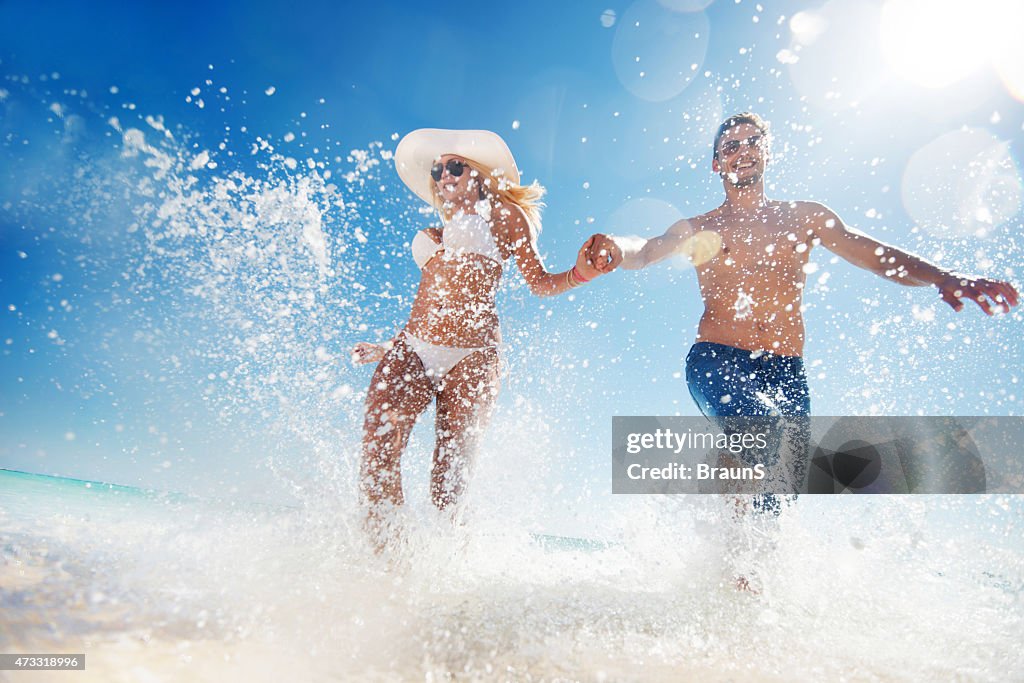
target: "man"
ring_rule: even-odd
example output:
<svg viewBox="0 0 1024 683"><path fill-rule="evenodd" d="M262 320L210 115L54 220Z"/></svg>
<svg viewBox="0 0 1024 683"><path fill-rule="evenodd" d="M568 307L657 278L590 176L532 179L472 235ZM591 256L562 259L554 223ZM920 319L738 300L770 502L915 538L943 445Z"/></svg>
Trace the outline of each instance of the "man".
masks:
<svg viewBox="0 0 1024 683"><path fill-rule="evenodd" d="M810 252L818 243L853 264L902 285L938 287L941 298L959 312L967 299L974 301L990 316L998 310L1005 312L1018 303L1018 293L1010 283L955 274L897 248L878 241L850 227L825 205L809 201L779 201L765 197L764 175L770 156L770 135L767 123L754 113L741 113L725 119L715 135L712 169L721 176L726 200L711 212L675 223L663 235L648 240L595 234L588 256L602 273L617 268L642 269L678 252L688 255L694 262L705 310L699 324L697 340L686 358L686 378L692 396L703 414L722 425L726 416L809 416L810 401L802 358L805 336L802 314L802 296ZM801 486L806 463L795 463L793 486Z"/></svg>

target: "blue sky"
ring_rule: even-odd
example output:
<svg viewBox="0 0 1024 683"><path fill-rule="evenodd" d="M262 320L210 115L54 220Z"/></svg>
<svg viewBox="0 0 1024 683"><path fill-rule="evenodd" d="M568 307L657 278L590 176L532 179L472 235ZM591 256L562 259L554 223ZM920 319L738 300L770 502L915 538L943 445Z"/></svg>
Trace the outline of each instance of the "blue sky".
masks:
<svg viewBox="0 0 1024 683"><path fill-rule="evenodd" d="M303 350L291 359L232 356L223 342L257 295L238 275L229 304L189 294L188 277L213 277L211 240L195 239L176 255L156 252L142 238L143 178L154 171L122 156L124 130L136 128L187 156L205 150L218 167L197 170L199 202L213 208L215 179L235 171L255 180L293 182L332 170L334 182L351 168L350 149L393 150L399 135L421 126L493 129L506 139L527 179L538 179L549 191L541 244L549 269L565 270L583 239L596 230L647 235L718 204L722 185L710 171L710 138L722 115L753 108L774 123L776 152L769 174L771 196L823 200L856 227L959 269L1020 278L1020 159L1024 110L993 66L981 63L956 82L928 88L882 38L883 3L713 2L702 13L673 10L693 2L635 3L292 3L151 4L6 2L0 5L0 155L0 291L3 297L0 418L0 466L204 493L232 488L259 499L274 478L262 464L271 456L296 470L329 457L331 442L349 459L357 441L358 399L370 372L343 363L345 346L360 338L379 338L403 324L417 273L402 243L427 222L384 158L359 182L341 184L349 206L332 208L326 192L315 191L337 276L321 282L309 267L299 275L330 287L314 307L320 314L279 332ZM605 490L612 414L696 414L680 373L702 309L692 271L665 265L644 273L617 273L559 300L534 300L512 273L501 302L511 373L504 386L495 442L519 434L549 450L545 487ZM806 296L812 400L816 414L1020 414L1020 314L991 320L974 309L955 315L930 290L899 288L817 250ZM919 37L920 49L954 54L972 41L966 29L943 46ZM296 358L317 348L337 361L328 374ZM303 290L281 274L268 297ZM968 18L982 11L949 1L941 11ZM970 226L957 222L960 195L970 198ZM282 158L249 153L267 140ZM284 433L266 428L294 408ZM1012 13L1012 3L987 3L985 12ZM245 380L217 378L245 364ZM320 390L336 398L303 407Z"/></svg>

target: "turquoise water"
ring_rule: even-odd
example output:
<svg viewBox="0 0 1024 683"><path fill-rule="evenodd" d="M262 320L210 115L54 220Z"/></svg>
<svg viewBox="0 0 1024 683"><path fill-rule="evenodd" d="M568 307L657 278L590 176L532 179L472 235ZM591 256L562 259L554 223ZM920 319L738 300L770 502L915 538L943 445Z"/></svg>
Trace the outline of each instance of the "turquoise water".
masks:
<svg viewBox="0 0 1024 683"><path fill-rule="evenodd" d="M146 500L151 502L172 500L184 502L195 498L182 494L172 493L115 484L39 474L4 469L0 469L0 487L3 491L3 502L12 509L24 511L36 502L37 497L49 497L57 498L70 504L79 503L83 505L108 505L115 500L129 504Z"/></svg>
<svg viewBox="0 0 1024 683"><path fill-rule="evenodd" d="M167 520L170 515L179 514L190 509L215 511L222 514L248 514L260 516L285 515L296 512L294 506L273 505L256 503L204 499L194 495L63 477L0 469L0 511L9 519L26 521L34 517L41 521L52 515L79 515L94 521L97 516L112 520L124 520L126 515L137 520L139 515L147 515L154 520ZM534 533L530 536L539 548L552 551L601 551L611 545L609 541Z"/></svg>

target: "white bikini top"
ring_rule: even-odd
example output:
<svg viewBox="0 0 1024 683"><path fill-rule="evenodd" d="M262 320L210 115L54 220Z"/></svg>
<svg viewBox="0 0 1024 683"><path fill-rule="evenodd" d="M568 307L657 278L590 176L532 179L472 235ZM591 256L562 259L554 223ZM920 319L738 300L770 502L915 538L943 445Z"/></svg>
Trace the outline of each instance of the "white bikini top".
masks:
<svg viewBox="0 0 1024 683"><path fill-rule="evenodd" d="M436 243L425 231L418 231L412 241L411 249L414 260L421 270L429 260L436 252L442 248L440 244Z"/></svg>
<svg viewBox="0 0 1024 683"><path fill-rule="evenodd" d="M481 255L500 263L504 260L492 234L488 221L479 214L458 213L443 227L442 244L435 243L425 231L418 232L414 238L411 247L414 259L421 269L434 254L443 248L446 256L453 257L471 253Z"/></svg>

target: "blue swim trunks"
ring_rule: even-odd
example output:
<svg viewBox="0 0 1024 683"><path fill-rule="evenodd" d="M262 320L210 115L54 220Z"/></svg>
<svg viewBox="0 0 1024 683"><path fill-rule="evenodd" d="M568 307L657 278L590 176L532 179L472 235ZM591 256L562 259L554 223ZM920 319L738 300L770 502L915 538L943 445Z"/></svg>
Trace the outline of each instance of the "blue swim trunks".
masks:
<svg viewBox="0 0 1024 683"><path fill-rule="evenodd" d="M751 351L712 342L699 342L693 345L686 358L686 377L689 390L699 409L717 427L727 433L743 430L743 417L757 417L749 427L763 430L767 418L779 417L778 426L770 435L769 457L759 456L764 465L776 465L784 438L790 457L787 466L787 481L792 481L794 489L802 487L807 465L809 436L810 397L802 358L759 351ZM765 494L755 499L754 507L767 512L778 512L780 507L776 496ZM745 454L738 457L750 464L758 464Z"/></svg>
<svg viewBox="0 0 1024 683"><path fill-rule="evenodd" d="M686 360L686 378L691 395L704 415L709 417L726 416L810 416L810 398L802 357L782 356L762 351L750 351L712 342L698 342L691 348Z"/></svg>

